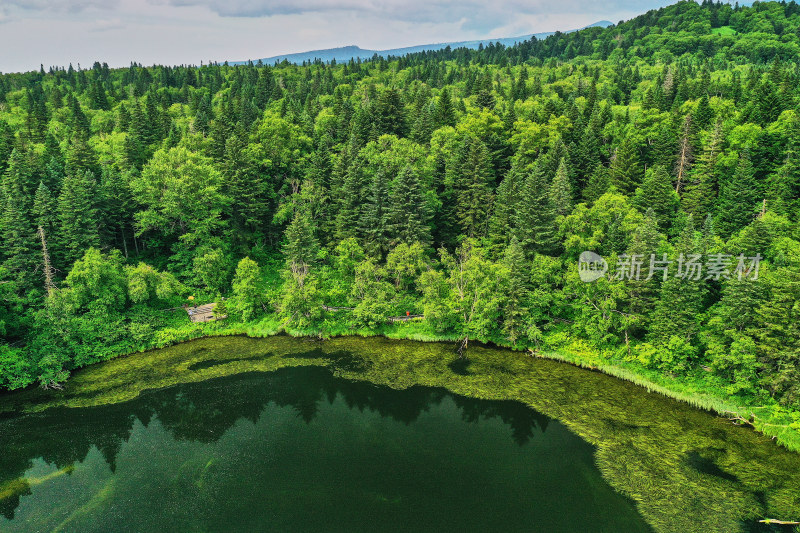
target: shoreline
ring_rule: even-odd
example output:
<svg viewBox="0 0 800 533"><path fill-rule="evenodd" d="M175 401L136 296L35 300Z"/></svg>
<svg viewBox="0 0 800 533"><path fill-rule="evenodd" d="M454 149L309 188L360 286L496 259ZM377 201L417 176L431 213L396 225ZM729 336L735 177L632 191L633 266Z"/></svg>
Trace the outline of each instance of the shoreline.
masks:
<svg viewBox="0 0 800 533"><path fill-rule="evenodd" d="M572 366L601 373L636 385L651 393L659 394L723 418L729 418L731 424L747 427L770 438L778 444L794 452L800 453L800 430L771 412L770 407L756 407L737 404L714 392L710 387L691 379L678 379L652 373L622 361L605 358L594 348L584 343L581 347L596 351L586 354L564 347L538 351L534 353L483 339L475 339L471 341L493 348L508 350L527 357L541 358L568 364ZM98 362L109 361L209 337L242 336L255 339L276 336L316 338L320 342L339 337L383 337L390 340L445 343L458 341L454 336L415 331L412 323L392 324L380 329L370 328L348 329L326 332L322 329L306 330L287 329L273 317L267 316L257 321L238 324L226 324L222 322L211 322L200 324L189 324L180 329L168 328L159 331L150 345L142 349L120 354ZM34 385L14 391L2 391L0 397L30 389ZM92 367L95 362L82 368Z"/></svg>

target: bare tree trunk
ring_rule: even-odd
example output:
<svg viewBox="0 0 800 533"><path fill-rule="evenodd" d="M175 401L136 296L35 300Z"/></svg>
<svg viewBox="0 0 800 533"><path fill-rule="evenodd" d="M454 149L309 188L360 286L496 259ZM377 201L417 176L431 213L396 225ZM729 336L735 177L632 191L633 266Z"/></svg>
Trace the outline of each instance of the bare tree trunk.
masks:
<svg viewBox="0 0 800 533"><path fill-rule="evenodd" d="M125 234L124 227L122 227L121 230L122 241L125 258L128 259L128 255L127 242Z"/></svg>
<svg viewBox="0 0 800 533"><path fill-rule="evenodd" d="M676 193L680 193L682 184L691 165L693 154L690 139L692 120L690 115L686 115L684 122L679 152L675 170L677 179L676 182Z"/></svg>
<svg viewBox="0 0 800 533"><path fill-rule="evenodd" d="M56 289L53 281L53 268L50 261L50 258L47 246L45 233L41 225L39 226L37 232L40 238L42 247L43 261L46 294L50 295Z"/></svg>

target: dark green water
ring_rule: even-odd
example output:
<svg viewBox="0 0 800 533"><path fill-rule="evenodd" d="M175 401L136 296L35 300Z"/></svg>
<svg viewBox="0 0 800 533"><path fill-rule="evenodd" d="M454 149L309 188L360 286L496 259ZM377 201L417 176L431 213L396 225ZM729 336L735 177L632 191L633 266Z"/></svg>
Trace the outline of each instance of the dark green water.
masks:
<svg viewBox="0 0 800 533"><path fill-rule="evenodd" d="M618 494L605 482L594 463L594 448L557 422L517 402L474 400L436 388L414 387L403 391L334 377L328 368L306 366L224 377L145 393L134 401L108 406L74 409L53 409L0 423L4 431L14 431L0 460L1 477L28 479L29 489L0 501L0 531L142 532L147 531L620 531L649 531L631 501Z"/></svg>
<svg viewBox="0 0 800 533"><path fill-rule="evenodd" d="M456 358L452 345L349 337L317 342L280 336L261 340L238 337L208 338L94 365L72 375L64 391L29 390L0 396L0 532L152 532L473 531L721 533L800 532L793 527L766 526L761 519L800 520L800 455L777 446L769 438L721 418L606 375L505 350L472 346L466 360Z"/></svg>

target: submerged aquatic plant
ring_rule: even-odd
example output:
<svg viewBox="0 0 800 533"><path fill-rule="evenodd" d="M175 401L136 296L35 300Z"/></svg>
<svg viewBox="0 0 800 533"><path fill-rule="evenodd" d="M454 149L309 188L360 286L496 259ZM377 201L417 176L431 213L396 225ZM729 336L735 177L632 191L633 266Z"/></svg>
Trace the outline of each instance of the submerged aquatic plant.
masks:
<svg viewBox="0 0 800 533"><path fill-rule="evenodd" d="M778 446L768 437L702 410L723 408L699 398L693 403L701 409L665 397L655 383L618 380L602 373L510 351L479 346L470 347L468 366L451 364L458 359L452 344L399 341L382 338L339 337L325 341L278 336L262 339L234 336L202 339L156 351L113 360L76 373L63 392L30 390L4 397L3 410L35 412L54 407L78 408L126 402L150 390L250 372L270 372L281 368L305 365L327 366L340 377L403 389L418 385L445 388L454 393L473 398L517 401L565 424L570 430L596 447L596 461L606 480L617 490L635 501L641 514L657 532L701 531L727 533L758 527L758 521L776 517L788 521L800 519L800 455ZM208 458L194 468L194 482L202 486L205 472L214 465Z"/></svg>

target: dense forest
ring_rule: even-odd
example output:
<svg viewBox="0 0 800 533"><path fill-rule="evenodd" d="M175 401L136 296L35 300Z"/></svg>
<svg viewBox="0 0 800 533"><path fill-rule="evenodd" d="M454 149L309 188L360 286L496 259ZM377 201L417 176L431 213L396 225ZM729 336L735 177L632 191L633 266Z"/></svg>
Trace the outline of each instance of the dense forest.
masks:
<svg viewBox="0 0 800 533"><path fill-rule="evenodd" d="M237 324L242 332L277 325L277 330L325 336L406 327L411 337L485 341L520 349L592 351L628 367L706 383L739 402L796 410L800 404L800 4L756 1L751 7L688 0L606 28L591 28L516 45L439 51L345 63L109 67L101 64L0 75L0 334L0 387L59 386L76 367ZM590 284L580 280L577 261L582 251L598 252L613 267L643 256L645 273L652 254L675 267L691 256L728 261L716 276L608 275ZM215 324L192 324L178 306L191 302L218 302L216 313L228 318ZM760 258L758 274L736 268L739 258ZM401 324L388 318L409 313L425 319Z"/></svg>

